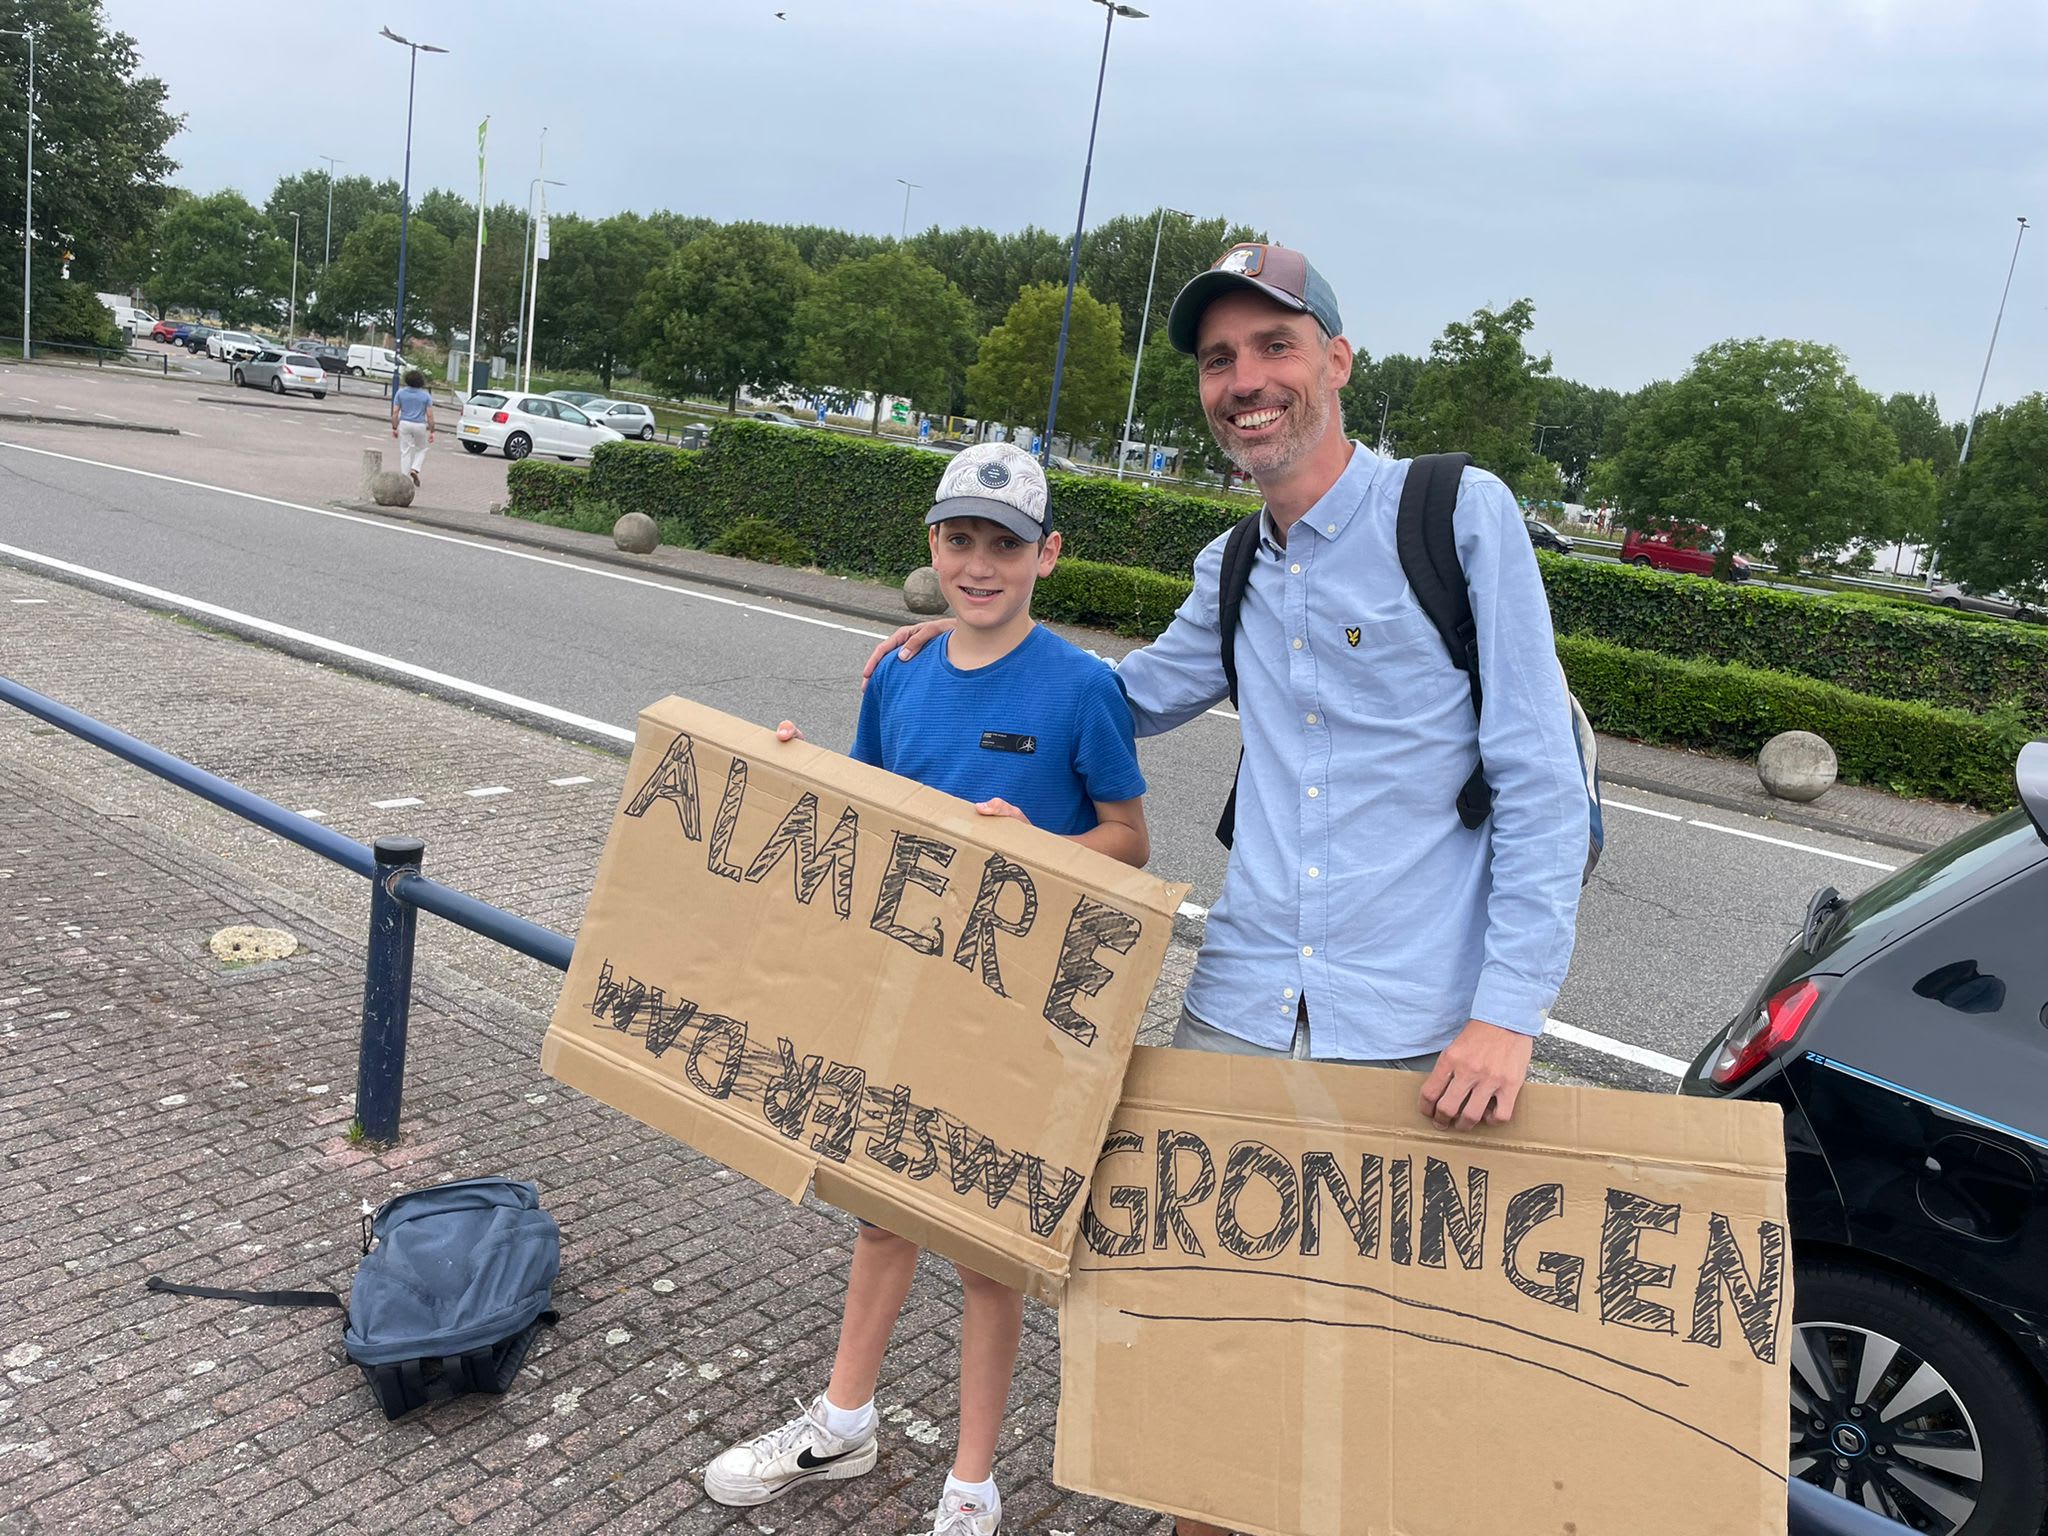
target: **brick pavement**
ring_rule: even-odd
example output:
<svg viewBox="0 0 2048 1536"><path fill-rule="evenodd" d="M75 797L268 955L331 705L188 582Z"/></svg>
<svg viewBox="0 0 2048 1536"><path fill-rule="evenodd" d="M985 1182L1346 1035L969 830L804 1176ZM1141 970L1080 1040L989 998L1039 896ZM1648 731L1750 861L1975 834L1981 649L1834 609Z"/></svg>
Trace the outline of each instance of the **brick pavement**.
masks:
<svg viewBox="0 0 2048 1536"><path fill-rule="evenodd" d="M12 1302L0 1332L0 1536L101 1531L888 1531L916 1529L943 1476L953 1415L958 1286L938 1263L922 1269L883 1387L884 1459L869 1478L745 1513L705 1502L693 1474L726 1440L777 1423L825 1374L852 1224L821 1205L792 1206L665 1138L540 1076L536 1057L556 974L424 919L401 1145L383 1154L349 1144L365 892L361 881L35 722L9 713L0 737L0 1149L5 1153L0 1280ZM16 571L0 571L0 598L45 598L0 609L9 674L297 807L319 803L339 831L417 833L439 876L554 927L575 927L624 762L509 722L311 664ZM446 1404L387 1426L345 1361L331 1316L143 1294L144 1275L244 1286L346 1285L358 1210L398 1189L488 1170L536 1179L564 1229L563 1325L546 1338L511 1396ZM1030 1309L1003 1473L1012 1530L1162 1531L1164 1521L1065 1495L1048 1480L1058 1352L1053 1314ZM286 928L303 946L291 959L228 972L204 952L208 934L238 921ZM1191 958L1179 943L1148 1028L1157 1039ZM423 804L379 813L367 801L403 794ZM472 801L466 788L499 783L514 794Z"/></svg>

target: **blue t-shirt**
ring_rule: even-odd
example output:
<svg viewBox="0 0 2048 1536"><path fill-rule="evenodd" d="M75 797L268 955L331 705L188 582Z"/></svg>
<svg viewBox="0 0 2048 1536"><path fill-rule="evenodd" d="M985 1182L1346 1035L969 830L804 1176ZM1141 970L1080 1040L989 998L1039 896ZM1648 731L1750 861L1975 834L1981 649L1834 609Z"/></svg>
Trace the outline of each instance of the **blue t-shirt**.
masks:
<svg viewBox="0 0 2048 1536"><path fill-rule="evenodd" d="M405 386L399 388L392 397L402 422L424 422L433 398L428 390Z"/></svg>
<svg viewBox="0 0 2048 1536"><path fill-rule="evenodd" d="M868 683L850 756L972 802L1000 797L1021 809L1034 825L1060 835L1077 835L1098 825L1094 804L1134 800L1145 792L1129 710L1112 669L1039 625L1010 653L986 667L963 671L948 659L949 636L924 648L909 663L887 658Z"/></svg>

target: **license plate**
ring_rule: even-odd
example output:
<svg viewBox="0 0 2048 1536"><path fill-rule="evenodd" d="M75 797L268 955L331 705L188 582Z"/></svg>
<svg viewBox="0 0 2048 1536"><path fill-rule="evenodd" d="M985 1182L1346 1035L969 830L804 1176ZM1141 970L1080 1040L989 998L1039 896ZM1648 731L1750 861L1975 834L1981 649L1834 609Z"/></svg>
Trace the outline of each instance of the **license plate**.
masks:
<svg viewBox="0 0 2048 1536"><path fill-rule="evenodd" d="M480 428L473 425L466 425L461 428L462 432L470 434L480 434Z"/></svg>

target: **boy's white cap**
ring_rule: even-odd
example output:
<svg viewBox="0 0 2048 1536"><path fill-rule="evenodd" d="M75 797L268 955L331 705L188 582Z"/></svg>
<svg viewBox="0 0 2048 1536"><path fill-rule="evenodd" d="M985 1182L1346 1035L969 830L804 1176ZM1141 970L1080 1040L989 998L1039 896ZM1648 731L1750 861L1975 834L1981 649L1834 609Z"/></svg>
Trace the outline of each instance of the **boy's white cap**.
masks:
<svg viewBox="0 0 2048 1536"><path fill-rule="evenodd" d="M925 520L928 526L953 518L980 517L997 523L1022 539L1036 543L1052 531L1047 481L1038 460L1012 443L983 443L963 450L950 460L937 489L935 504Z"/></svg>

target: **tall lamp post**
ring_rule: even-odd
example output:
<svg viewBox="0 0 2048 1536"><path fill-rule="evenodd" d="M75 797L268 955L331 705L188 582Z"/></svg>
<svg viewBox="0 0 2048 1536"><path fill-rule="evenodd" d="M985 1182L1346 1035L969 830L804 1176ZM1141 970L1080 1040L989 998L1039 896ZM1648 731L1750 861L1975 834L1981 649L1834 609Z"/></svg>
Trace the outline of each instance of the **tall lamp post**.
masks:
<svg viewBox="0 0 2048 1536"><path fill-rule="evenodd" d="M33 146L36 122L35 95L34 32L26 29L0 29L0 34L21 36L26 40L28 50L27 139L24 187L22 348L21 357L27 362L31 356L30 324L32 273Z"/></svg>
<svg viewBox="0 0 2048 1536"><path fill-rule="evenodd" d="M901 228L899 235L899 243L907 242L907 224L912 192L922 186L899 176L895 181L906 187Z"/></svg>
<svg viewBox="0 0 2048 1536"><path fill-rule="evenodd" d="M296 295L301 214L293 211L290 215L293 222L293 259L286 339L289 345L296 330Z"/></svg>
<svg viewBox="0 0 2048 1536"><path fill-rule="evenodd" d="M1145 341L1163 232L1164 219L1170 213L1183 218L1193 219L1193 214L1162 206L1155 230L1155 241L1137 344L1132 383L1123 432L1117 447L1117 479L1123 478L1128 444L1134 416Z"/></svg>
<svg viewBox="0 0 2048 1536"><path fill-rule="evenodd" d="M530 180L527 240L523 241L519 325L519 353L523 355L519 387L523 390L530 386L531 345L530 340L531 318L527 312L529 292L527 258L529 252L535 245L535 198L545 186L566 187L563 181L535 177ZM534 249L531 274L533 288L537 289L539 254ZM532 307L537 313L537 291L532 295Z"/></svg>
<svg viewBox="0 0 2048 1536"><path fill-rule="evenodd" d="M2027 217L2019 216L2018 231L2005 285L2002 293L1984 366L1959 456L1958 467L1967 462L1972 436L1996 342L2020 247L2029 224Z"/></svg>
<svg viewBox="0 0 2048 1536"><path fill-rule="evenodd" d="M417 54L422 51L445 54L448 50L431 44L415 43L398 35L387 26L379 33L383 37L410 49L405 158L401 195L401 235L398 265L398 279L394 331L394 350L402 354L405 344L405 290L408 244L410 151L416 78Z"/></svg>
<svg viewBox="0 0 2048 1536"><path fill-rule="evenodd" d="M1544 438L1548 431L1554 430L1563 431L1576 424L1547 424L1532 421L1531 425L1537 429L1537 437L1535 449L1538 456L1542 456Z"/></svg>
<svg viewBox="0 0 2048 1536"><path fill-rule="evenodd" d="M334 167L341 163L347 163L337 157L318 155L328 166L326 181L326 219L323 243L323 258L320 270L319 296L323 303L327 297L325 284L331 259L331 241L334 186Z"/></svg>
<svg viewBox="0 0 2048 1536"><path fill-rule="evenodd" d="M1076 227L1070 250L1070 260L1041 460L1050 463L1074 297L1078 276L1078 262L1085 220L1087 196L1111 35L1115 18L1144 19L1149 14L1117 0L1092 0L1105 8L1105 31L1093 111Z"/></svg>

